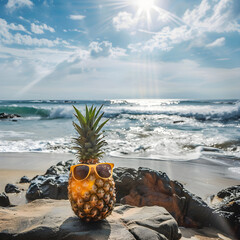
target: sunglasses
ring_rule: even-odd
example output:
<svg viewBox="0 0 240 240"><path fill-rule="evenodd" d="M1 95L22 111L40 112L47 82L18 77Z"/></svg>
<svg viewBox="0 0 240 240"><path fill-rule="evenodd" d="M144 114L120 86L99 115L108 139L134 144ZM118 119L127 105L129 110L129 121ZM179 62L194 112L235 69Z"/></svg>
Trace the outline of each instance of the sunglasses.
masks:
<svg viewBox="0 0 240 240"><path fill-rule="evenodd" d="M79 164L72 166L71 165L70 172L75 180L81 181L86 179L89 175L91 171L92 167L95 171L95 172L99 178L106 179L110 178L111 177L113 173L113 169L114 165L113 163L100 163L92 165L86 164Z"/></svg>

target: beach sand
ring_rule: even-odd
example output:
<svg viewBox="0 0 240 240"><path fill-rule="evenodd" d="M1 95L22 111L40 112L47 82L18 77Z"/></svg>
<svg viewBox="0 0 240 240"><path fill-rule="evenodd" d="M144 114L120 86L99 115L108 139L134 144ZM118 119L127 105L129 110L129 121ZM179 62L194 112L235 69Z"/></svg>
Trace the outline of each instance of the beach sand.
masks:
<svg viewBox="0 0 240 240"><path fill-rule="evenodd" d="M182 183L187 190L201 197L205 200L213 194L224 188L238 184L240 180L239 175L229 172L227 167L221 164L217 165L210 162L208 163L201 163L201 160L179 162L175 161L170 162L164 161L160 161L120 158L106 157L102 160L115 163L115 167L130 167L134 168L143 167L147 167L165 172L166 172L171 180L176 180ZM38 174L44 174L47 168L54 164L58 163L60 161L64 161L75 158L75 156L71 154L41 153L0 153L0 192L4 191L5 186L7 183L11 183L15 184L19 182L20 178L25 175L31 178ZM183 236L182 239L199 239L203 240L214 239L229 239L227 236L221 235L217 230L204 228L200 230L181 228ZM10 198L11 203L16 205L25 203L25 192L21 192L16 198L16 194L8 194ZM19 187L27 189L28 184L18 184Z"/></svg>

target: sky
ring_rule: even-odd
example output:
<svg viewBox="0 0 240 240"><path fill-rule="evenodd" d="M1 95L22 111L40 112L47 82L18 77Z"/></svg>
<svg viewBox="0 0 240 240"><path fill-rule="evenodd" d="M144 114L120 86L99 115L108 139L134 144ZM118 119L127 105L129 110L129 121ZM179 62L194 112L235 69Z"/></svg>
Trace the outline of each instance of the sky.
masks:
<svg viewBox="0 0 240 240"><path fill-rule="evenodd" d="M0 0L0 99L4 100L15 99L113 99L136 98L229 99L240 99L240 0L85 0Z"/></svg>

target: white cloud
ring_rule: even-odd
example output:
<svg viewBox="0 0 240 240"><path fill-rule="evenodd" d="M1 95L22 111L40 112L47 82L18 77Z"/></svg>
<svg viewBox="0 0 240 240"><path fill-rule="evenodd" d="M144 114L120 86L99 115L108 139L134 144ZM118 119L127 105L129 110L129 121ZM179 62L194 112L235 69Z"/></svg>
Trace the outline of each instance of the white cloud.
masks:
<svg viewBox="0 0 240 240"><path fill-rule="evenodd" d="M17 25L13 23L9 24L7 22L5 19L0 18L0 31L3 35L4 32L6 35L9 30L18 31L28 32L23 25L19 24L17 24Z"/></svg>
<svg viewBox="0 0 240 240"><path fill-rule="evenodd" d="M39 46L44 47L42 46L52 47L61 44L66 44L68 43L58 38L54 40L50 40L45 38L37 39L39 38L34 38L29 35L25 34L25 35L18 33L15 34L11 33L11 29L13 31L23 31L28 33L25 28L21 25L17 25L12 23L10 24L7 23L6 20L0 18L0 43L7 44L7 45L11 44L15 44L33 46Z"/></svg>
<svg viewBox="0 0 240 240"><path fill-rule="evenodd" d="M52 32L52 33L55 32L55 29L51 27L46 25L47 24L37 25L35 23L31 23L31 31L34 33L38 34L42 34L44 33L44 29L45 30Z"/></svg>
<svg viewBox="0 0 240 240"><path fill-rule="evenodd" d="M199 6L197 6L192 10L187 10L184 14L183 19L185 23L194 28L196 28L200 31L205 32L215 32L219 33L228 32L233 32L235 31L240 32L240 24L237 23L236 15L232 13L235 11L234 6L234 2L231 0L222 0L216 1L202 0Z"/></svg>
<svg viewBox="0 0 240 240"><path fill-rule="evenodd" d="M113 18L113 24L117 31L124 29L129 29L136 26L137 22L137 19L135 18L133 18L132 14L127 12L119 12L118 15Z"/></svg>
<svg viewBox="0 0 240 240"><path fill-rule="evenodd" d="M183 41L187 41L192 39L194 35L194 33L192 29L190 29L186 26L182 26L172 29L169 27L164 27L160 32L152 33L152 38L143 43L130 44L128 47L132 52L150 51L151 52L155 49L159 49L163 51L167 51L171 50L174 44L177 44Z"/></svg>
<svg viewBox="0 0 240 240"><path fill-rule="evenodd" d="M82 20L87 16L81 15L70 15L69 18L73 20Z"/></svg>
<svg viewBox="0 0 240 240"><path fill-rule="evenodd" d="M51 40L44 38L39 39L37 38L32 38L32 37L28 35L23 35L18 33L16 34L15 34L11 40L11 43L15 43L20 45L37 46L43 46L52 47L60 44L61 42L59 38L55 39L56 40ZM8 44L10 43L8 42L7 42Z"/></svg>
<svg viewBox="0 0 240 240"><path fill-rule="evenodd" d="M126 50L118 47L113 47L111 42L107 41L99 42L94 41L89 44L90 53L91 57L95 58L104 57L109 57L107 56L114 57L119 57L126 56Z"/></svg>
<svg viewBox="0 0 240 240"><path fill-rule="evenodd" d="M33 49L21 49L4 47L0 49L0 55L9 56L9 59L2 59L0 70L3 81L0 81L0 86L2 93L2 98L8 98L9 94L14 97L29 98L36 98L37 95L41 98L49 98L49 96L56 98L79 98L79 94L83 98L89 98L89 92L95 92L93 98L116 98L133 97L137 98L152 97L173 97L178 98L183 97L188 98L199 97L206 98L210 96L213 98L221 97L226 98L239 96L238 90L240 86L239 78L240 68L235 68L229 69L225 68L201 67L197 62L187 59L177 62L150 61L149 64L139 59L123 60L117 58L113 58L111 51L116 52L118 48L112 46L111 42L96 42L91 44L87 50L79 49L65 51L54 49L41 48ZM93 48L95 52L99 53L98 57L91 57L90 53ZM104 50L105 52L104 57L99 58Z"/></svg>
<svg viewBox="0 0 240 240"><path fill-rule="evenodd" d="M24 7L28 7L30 8L34 5L32 1L28 0L8 0L7 5L6 3L6 8L7 8L12 11L18 8Z"/></svg>
<svg viewBox="0 0 240 240"><path fill-rule="evenodd" d="M127 47L134 52L148 51L152 51L155 49L165 50L163 51L169 50L174 47L174 45L191 40L191 46L195 46L194 41L197 46L204 46L204 42L199 39L206 37L205 34L210 32L213 33L240 32L240 24L238 23L239 15L233 14L234 10L234 2L231 0L222 0L216 1L212 0L202 0L200 4L196 6L191 10L186 10L183 16L183 20L186 24L178 27L172 28L168 27L164 27L159 31L154 33L152 32L145 31L147 34L151 34L152 36L148 41L131 44ZM210 47L223 46L225 42L225 38L220 38L214 42L207 45ZM142 29L141 32L144 32Z"/></svg>
<svg viewBox="0 0 240 240"><path fill-rule="evenodd" d="M206 47L210 48L215 47L220 47L224 45L225 43L225 39L226 38L222 37L217 39L213 42L208 44Z"/></svg>
<svg viewBox="0 0 240 240"><path fill-rule="evenodd" d="M78 29L67 29L69 30L65 29L62 31L67 32L77 32L85 34L87 34L87 31L82 30Z"/></svg>
<svg viewBox="0 0 240 240"><path fill-rule="evenodd" d="M159 97L188 98L199 97L206 98L210 96L214 98L222 97L226 98L239 96L238 90L240 86L238 79L240 72L240 68L224 69L226 68L218 68L202 67L194 61L186 59L179 62L156 62L152 61L148 64L140 61L130 61L107 58L88 58L84 59L74 54L59 64L52 73L45 77L41 86L44 86L43 92L47 91L48 95L57 93L63 96L69 92L69 96L76 98L80 95L84 98L89 98L89 92L95 91L94 98L129 97L143 98L146 97ZM39 91L39 85L30 91ZM56 85L58 90L56 92Z"/></svg>

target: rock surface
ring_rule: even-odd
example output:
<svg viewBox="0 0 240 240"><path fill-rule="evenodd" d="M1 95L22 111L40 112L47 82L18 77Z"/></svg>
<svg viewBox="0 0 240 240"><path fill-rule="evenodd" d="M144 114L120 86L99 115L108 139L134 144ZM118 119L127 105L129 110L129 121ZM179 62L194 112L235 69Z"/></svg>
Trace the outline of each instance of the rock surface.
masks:
<svg viewBox="0 0 240 240"><path fill-rule="evenodd" d="M11 184L10 183L6 185L5 188L5 192L8 193L18 193L22 191L16 186L17 185Z"/></svg>
<svg viewBox="0 0 240 240"><path fill-rule="evenodd" d="M116 188L121 194L119 197L120 202L124 204L134 205L139 207L144 206L150 206L157 205L166 208L175 218L180 226L191 227L195 227L208 226L212 215L212 211L202 199L187 191L183 186L183 185L176 181L171 181L165 173L156 171L148 168L139 168L138 170L125 168L118 168L115 170Z"/></svg>
<svg viewBox="0 0 240 240"><path fill-rule="evenodd" d="M72 160L65 161L67 162L62 161L57 164L52 166L48 169L44 175L39 175L33 178L29 187L26 194L26 198L29 200L41 199L42 198L63 199L68 199L68 194L67 190L68 182L68 178L70 167L75 162Z"/></svg>
<svg viewBox="0 0 240 240"><path fill-rule="evenodd" d="M228 225L230 229L229 230L235 233L236 237L238 235L240 240L240 185L236 185L220 191L220 193L219 191L215 197L214 195L212 199L212 203L214 210L214 214L219 215L221 215L225 220L224 224L220 222L219 224Z"/></svg>
<svg viewBox="0 0 240 240"><path fill-rule="evenodd" d="M12 209L0 208L0 240L16 239L21 240L36 239L40 240L47 239L56 239L54 240L62 239L69 240L74 239L83 240L94 239L103 240L107 239L111 240L116 239L121 240L132 240L136 239L141 240L154 240L156 239L165 240L169 239L174 240L180 239L181 235L178 229L178 225L174 219L164 208L156 206L139 208L127 205L123 205L116 207L112 214L105 220L99 222L89 223L83 222L73 214L68 200L57 200L46 199L42 200L36 200L28 204L16 207L10 208Z"/></svg>
<svg viewBox="0 0 240 240"><path fill-rule="evenodd" d="M30 180L27 176L23 176L23 178L22 176L19 182L20 183L29 183L30 181Z"/></svg>
<svg viewBox="0 0 240 240"><path fill-rule="evenodd" d="M181 183L169 179L165 173L147 168L141 168L137 169L120 167L114 169L113 177L116 183L117 203L127 204L140 207L145 206L153 206L155 205L165 207L177 221L179 226L190 227L194 227L213 226L228 233L230 228L227 225L225 230L220 223L225 221L228 217L228 216L216 211L208 206L202 199L186 190ZM32 200L41 198L66 199L68 198L67 193L68 177L70 166L76 163L72 160L65 162L60 162L56 165L49 168L44 175L35 177L32 181L27 191L26 196L29 200Z"/></svg>
<svg viewBox="0 0 240 240"><path fill-rule="evenodd" d="M22 117L20 115L16 114L10 114L4 113L0 113L0 119L7 119L11 118Z"/></svg>
<svg viewBox="0 0 240 240"><path fill-rule="evenodd" d="M8 196L3 192L4 193L0 193L0 206L5 207L9 206L10 204L10 202Z"/></svg>

